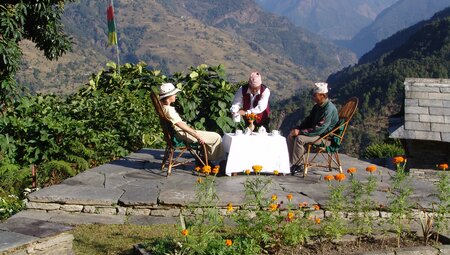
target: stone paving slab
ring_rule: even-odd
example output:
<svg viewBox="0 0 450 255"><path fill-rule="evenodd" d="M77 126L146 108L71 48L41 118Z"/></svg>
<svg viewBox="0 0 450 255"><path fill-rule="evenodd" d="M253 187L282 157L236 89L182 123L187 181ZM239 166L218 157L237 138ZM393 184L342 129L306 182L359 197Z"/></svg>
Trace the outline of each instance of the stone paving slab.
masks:
<svg viewBox="0 0 450 255"><path fill-rule="evenodd" d="M31 236L13 232L9 231L0 230L0 252L4 252L10 249L21 246L34 241L38 240L39 238Z"/></svg>
<svg viewBox="0 0 450 255"><path fill-rule="evenodd" d="M12 232L18 233L31 236L42 238L58 234L62 232L68 231L72 229L72 227L56 223L43 220L29 218L27 217L16 217L8 219L4 224L2 228Z"/></svg>
<svg viewBox="0 0 450 255"><path fill-rule="evenodd" d="M54 185L37 191L29 194L28 199L33 202L49 202L67 204L101 205L111 205L117 203L119 199L125 191L119 189L81 185L74 186L72 185L61 184L59 185Z"/></svg>

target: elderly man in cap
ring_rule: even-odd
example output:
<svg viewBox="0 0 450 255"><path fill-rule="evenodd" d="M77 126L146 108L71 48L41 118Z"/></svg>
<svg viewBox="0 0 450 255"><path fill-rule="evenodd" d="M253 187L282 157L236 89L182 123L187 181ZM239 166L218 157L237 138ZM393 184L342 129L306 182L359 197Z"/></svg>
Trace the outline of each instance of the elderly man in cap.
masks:
<svg viewBox="0 0 450 255"><path fill-rule="evenodd" d="M291 166L291 174L301 170L302 166L305 149L304 146L309 143L311 143L318 139L321 135L331 131L339 121L338 112L335 106L328 98L328 83L316 83L313 92L313 99L315 103L308 117L302 121L300 125L292 129L289 134L287 140Z"/></svg>
<svg viewBox="0 0 450 255"><path fill-rule="evenodd" d="M166 116L172 123L176 133L175 135L178 139L192 143L197 141L201 144L206 144L208 156L209 159L215 161L223 160L225 156L224 151L222 145L222 141L221 137L218 133L198 130L196 130L187 125L181 118L174 107L170 105L175 102L177 93L181 90L177 88L171 83L165 83L160 86L160 91L159 95L162 106L163 111Z"/></svg>
<svg viewBox="0 0 450 255"><path fill-rule="evenodd" d="M252 113L256 114L258 119L255 123L256 127L264 126L267 130L270 119L269 117L270 111L269 103L270 91L266 85L262 84L261 76L259 72L252 72L249 78L248 84L245 85L239 88L236 93L232 104L231 111L234 116L241 116Z"/></svg>

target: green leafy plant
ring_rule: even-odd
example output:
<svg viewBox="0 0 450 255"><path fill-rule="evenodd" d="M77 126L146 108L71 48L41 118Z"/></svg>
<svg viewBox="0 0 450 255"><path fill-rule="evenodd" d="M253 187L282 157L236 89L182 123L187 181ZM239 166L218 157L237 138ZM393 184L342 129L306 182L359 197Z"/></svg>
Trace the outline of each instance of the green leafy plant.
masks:
<svg viewBox="0 0 450 255"><path fill-rule="evenodd" d="M448 169L448 164L440 164L439 167L443 171L438 174L439 180L436 185L437 189L437 197L439 201L436 206L434 221L434 225L436 230L436 242L438 239L440 233L444 233L449 230L449 221L448 217L450 209L450 180Z"/></svg>
<svg viewBox="0 0 450 255"><path fill-rule="evenodd" d="M360 242L363 236L371 236L373 232L373 226L374 218L371 213L371 211L374 207L374 202L371 197L377 186L377 182L376 178L373 174L372 168L368 168L369 176L366 183L364 183L359 180L355 178L354 174L358 170L355 168L349 168L346 172L350 174L349 195L348 207L349 211L353 213L352 217L352 221L354 224L354 232L358 237L358 242Z"/></svg>
<svg viewBox="0 0 450 255"><path fill-rule="evenodd" d="M346 178L345 174L341 173L334 176L329 175L324 177L329 183L328 185L329 189L329 199L327 204L327 208L331 214L326 218L325 218L323 226L321 230L322 232L321 238L327 238L332 240L341 238L347 231L346 225L342 218L340 214L344 212L345 207L347 203L344 193L346 186L343 182ZM336 180L337 182L332 181Z"/></svg>
<svg viewBox="0 0 450 255"><path fill-rule="evenodd" d="M398 140L395 140L394 143L377 143L369 145L365 150L363 154L363 158L369 159L378 158L391 158L398 155L403 155L405 152L401 144Z"/></svg>
<svg viewBox="0 0 450 255"><path fill-rule="evenodd" d="M390 201L389 206L391 214L388 220L397 236L397 246L400 247L400 241L401 237L405 230L405 226L408 225L405 221L409 221L411 217L411 212L412 204L410 198L411 193L412 195L412 189L409 182L409 178L405 171L406 159L400 156L398 157L394 157L393 161L396 167L396 173L391 177L392 185L390 193L388 197Z"/></svg>

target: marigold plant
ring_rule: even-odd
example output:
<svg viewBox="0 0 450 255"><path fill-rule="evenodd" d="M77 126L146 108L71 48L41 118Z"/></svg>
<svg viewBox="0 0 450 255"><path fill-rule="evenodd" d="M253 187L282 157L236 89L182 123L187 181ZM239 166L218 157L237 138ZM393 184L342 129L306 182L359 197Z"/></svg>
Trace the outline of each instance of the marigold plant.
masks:
<svg viewBox="0 0 450 255"><path fill-rule="evenodd" d="M378 168L374 165L371 165L367 167L366 170L367 172L372 173L376 171L377 169Z"/></svg>
<svg viewBox="0 0 450 255"><path fill-rule="evenodd" d="M346 178L345 174L341 173L340 174L336 174L334 177L334 179L340 182L346 179Z"/></svg>
<svg viewBox="0 0 450 255"><path fill-rule="evenodd" d="M232 246L233 243L231 239L226 239L225 244L227 246Z"/></svg>
<svg viewBox="0 0 450 255"><path fill-rule="evenodd" d="M246 175L250 175L251 171L248 169L244 171Z"/></svg>
<svg viewBox="0 0 450 255"><path fill-rule="evenodd" d="M262 172L260 171L264 168L263 167L259 165L255 165L251 167L253 168L251 169L253 169L255 173L257 173Z"/></svg>
<svg viewBox="0 0 450 255"><path fill-rule="evenodd" d="M276 199L277 201L277 194L276 196L275 194L271 196L271 200L275 201Z"/></svg>
<svg viewBox="0 0 450 255"><path fill-rule="evenodd" d="M442 163L444 164L440 164L436 167L438 167L438 169L443 170L444 170L444 171L448 169L448 164L446 163Z"/></svg>
<svg viewBox="0 0 450 255"><path fill-rule="evenodd" d="M279 171L278 170L274 170L274 175L279 175Z"/></svg>
<svg viewBox="0 0 450 255"><path fill-rule="evenodd" d="M402 156L397 156L395 157L394 157L392 161L393 161L394 164L397 164L404 163L406 159Z"/></svg>
<svg viewBox="0 0 450 255"><path fill-rule="evenodd" d="M232 203L228 203L227 206L227 212L229 213L233 211L234 209Z"/></svg>
<svg viewBox="0 0 450 255"><path fill-rule="evenodd" d="M188 236L189 232L187 229L183 229L181 232L182 235L184 236Z"/></svg>
<svg viewBox="0 0 450 255"><path fill-rule="evenodd" d="M331 175L327 175L323 178L327 181L329 181L334 180L334 176Z"/></svg>
<svg viewBox="0 0 450 255"><path fill-rule="evenodd" d="M357 172L357 168L353 167L352 167L348 169L347 168L347 173L352 174L353 174Z"/></svg>
<svg viewBox="0 0 450 255"><path fill-rule="evenodd" d="M207 165L205 165L204 167L203 165L202 171L204 174L208 174L211 173L211 166Z"/></svg>
<svg viewBox="0 0 450 255"><path fill-rule="evenodd" d="M292 212L288 212L287 217L290 221L291 220L294 218L295 214Z"/></svg>
<svg viewBox="0 0 450 255"><path fill-rule="evenodd" d="M302 208L307 207L308 203L306 202L302 202L304 203L299 203L299 208Z"/></svg>
<svg viewBox="0 0 450 255"><path fill-rule="evenodd" d="M212 173L216 175L219 173L220 166L216 166L212 169Z"/></svg>
<svg viewBox="0 0 450 255"><path fill-rule="evenodd" d="M269 209L272 211L274 211L278 209L278 205L276 204L271 203L269 206Z"/></svg>
<svg viewBox="0 0 450 255"><path fill-rule="evenodd" d="M292 194L288 194L287 197L288 201L291 201L293 197L293 195Z"/></svg>

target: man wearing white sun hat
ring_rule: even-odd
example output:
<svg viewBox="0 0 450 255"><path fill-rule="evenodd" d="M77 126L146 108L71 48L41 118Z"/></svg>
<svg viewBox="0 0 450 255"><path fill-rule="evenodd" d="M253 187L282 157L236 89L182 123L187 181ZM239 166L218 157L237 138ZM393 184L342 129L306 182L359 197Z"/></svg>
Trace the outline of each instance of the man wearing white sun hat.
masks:
<svg viewBox="0 0 450 255"><path fill-rule="evenodd" d="M339 120L337 108L335 106L328 98L328 84L321 82L315 84L313 91L313 99L315 104L310 113L309 116L304 119L299 126L293 128L287 138L288 149L290 158L291 168L291 172L294 173L300 170L303 162L303 158L305 150L304 146L308 143L314 142L316 140L323 134L328 132L333 129Z"/></svg>
<svg viewBox="0 0 450 255"><path fill-rule="evenodd" d="M171 104L175 102L177 93L181 91L181 90L177 88L171 83L165 83L160 86L160 91L159 96L163 111L166 116L172 123L176 133L176 137L184 141L191 142L198 142L202 144L206 144L208 156L209 160L218 161L224 159L225 154L222 145L222 141L221 137L218 133L193 129L184 122L179 115L176 110Z"/></svg>

